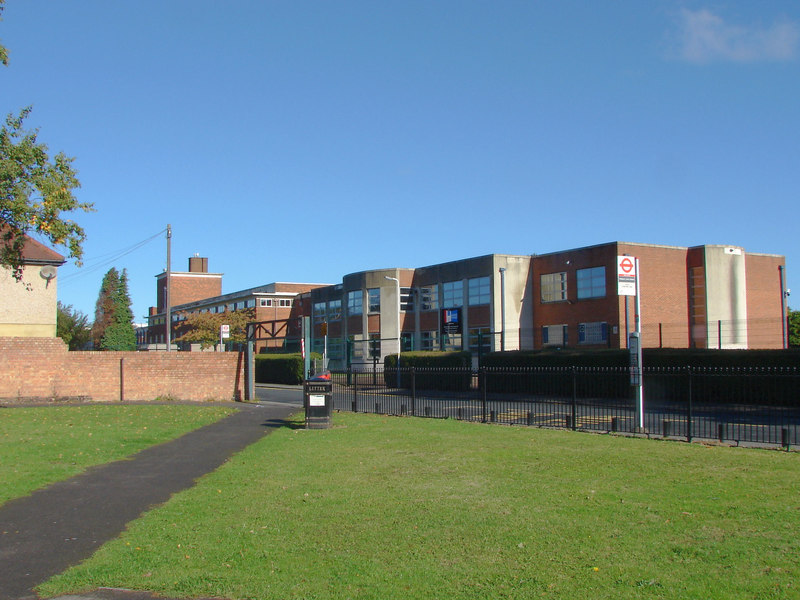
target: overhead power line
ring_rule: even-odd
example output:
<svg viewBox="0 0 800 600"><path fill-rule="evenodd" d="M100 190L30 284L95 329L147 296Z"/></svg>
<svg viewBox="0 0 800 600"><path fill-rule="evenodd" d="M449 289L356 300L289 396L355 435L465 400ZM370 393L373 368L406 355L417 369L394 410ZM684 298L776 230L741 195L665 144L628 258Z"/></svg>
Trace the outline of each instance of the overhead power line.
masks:
<svg viewBox="0 0 800 600"><path fill-rule="evenodd" d="M131 246L87 259L84 262L84 267L79 271L60 278L60 285L68 284L74 281L112 264L121 258L136 251L161 236L166 230L166 228L149 237L136 243Z"/></svg>

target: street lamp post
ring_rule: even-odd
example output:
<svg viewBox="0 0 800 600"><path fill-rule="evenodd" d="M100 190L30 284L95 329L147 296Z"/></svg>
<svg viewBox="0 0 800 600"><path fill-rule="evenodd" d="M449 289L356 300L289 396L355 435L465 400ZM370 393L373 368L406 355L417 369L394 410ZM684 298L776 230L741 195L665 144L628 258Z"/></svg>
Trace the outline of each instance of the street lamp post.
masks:
<svg viewBox="0 0 800 600"><path fill-rule="evenodd" d="M397 291L397 332L398 348L397 371L397 388L400 389L400 380L401 376L400 371L400 359L402 350L401 329L401 320L400 311L401 313L400 283L399 279L395 277L385 276L385 279L393 281L396 283Z"/></svg>

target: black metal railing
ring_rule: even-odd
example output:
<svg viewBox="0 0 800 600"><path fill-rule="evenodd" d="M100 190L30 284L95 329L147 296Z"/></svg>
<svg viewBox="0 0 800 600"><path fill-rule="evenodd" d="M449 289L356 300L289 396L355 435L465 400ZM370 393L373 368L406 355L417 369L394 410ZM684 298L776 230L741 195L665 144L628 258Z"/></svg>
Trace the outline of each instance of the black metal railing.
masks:
<svg viewBox="0 0 800 600"><path fill-rule="evenodd" d="M466 369L429 369L409 368L361 371L353 370L332 372L334 410L438 418L453 418L468 421L607 432L632 433L687 440L700 439L782 446L788 449L800 442L800 368L711 369L695 368L643 369L644 410L641 430L628 368L566 368Z"/></svg>

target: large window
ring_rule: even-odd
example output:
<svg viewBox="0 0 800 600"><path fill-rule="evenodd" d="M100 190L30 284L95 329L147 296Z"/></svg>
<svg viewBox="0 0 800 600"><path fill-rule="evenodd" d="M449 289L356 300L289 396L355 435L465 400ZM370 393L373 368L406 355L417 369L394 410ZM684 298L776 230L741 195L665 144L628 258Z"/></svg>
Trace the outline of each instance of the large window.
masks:
<svg viewBox="0 0 800 600"><path fill-rule="evenodd" d="M380 288L372 288L367 290L368 292L368 313L380 313Z"/></svg>
<svg viewBox="0 0 800 600"><path fill-rule="evenodd" d="M567 300L567 283L566 272L554 273L541 275L541 302L555 302Z"/></svg>
<svg viewBox="0 0 800 600"><path fill-rule="evenodd" d="M595 345L602 344L607 344L608 340L608 327L606 322L591 322L589 323L580 323L578 326L578 340L579 344Z"/></svg>
<svg viewBox="0 0 800 600"><path fill-rule="evenodd" d="M363 295L361 290L357 290L348 292L348 304L347 309L348 315L361 315L363 310Z"/></svg>
<svg viewBox="0 0 800 600"><path fill-rule="evenodd" d="M463 281L445 282L442 287L442 291L443 297L442 308L455 308L463 306Z"/></svg>
<svg viewBox="0 0 800 600"><path fill-rule="evenodd" d="M424 351L430 351L439 350L438 343L438 331L422 331L421 334L421 349Z"/></svg>
<svg viewBox="0 0 800 600"><path fill-rule="evenodd" d="M470 306L481 305L485 305L490 303L491 299L490 276L469 279L468 286L468 302Z"/></svg>
<svg viewBox="0 0 800 600"><path fill-rule="evenodd" d="M438 309L438 293L437 286L421 287L420 289L421 303L421 308L423 311L436 310Z"/></svg>
<svg viewBox="0 0 800 600"><path fill-rule="evenodd" d="M457 333L455 334L450 334L444 333L441 337L442 350L447 351L460 351L463 349L462 342L462 335Z"/></svg>
<svg viewBox="0 0 800 600"><path fill-rule="evenodd" d="M606 293L606 287L605 266L577 270L577 295L578 299L583 299L605 297Z"/></svg>
<svg viewBox="0 0 800 600"><path fill-rule="evenodd" d="M486 355L491 351L492 336L489 327L469 328L469 349L473 356Z"/></svg>
<svg viewBox="0 0 800 600"><path fill-rule="evenodd" d="M328 304L328 317L329 321L337 321L341 320L341 314L342 304L341 300L331 300Z"/></svg>
<svg viewBox="0 0 800 600"><path fill-rule="evenodd" d="M325 321L326 307L325 302L319 302L313 304L313 315L315 323L321 323Z"/></svg>
<svg viewBox="0 0 800 600"><path fill-rule="evenodd" d="M566 346L568 338L567 324L560 324L558 325L550 325L542 327L542 343L546 346Z"/></svg>
<svg viewBox="0 0 800 600"><path fill-rule="evenodd" d="M411 312L414 311L414 297L413 288L403 287L400 290L400 305L401 311Z"/></svg>

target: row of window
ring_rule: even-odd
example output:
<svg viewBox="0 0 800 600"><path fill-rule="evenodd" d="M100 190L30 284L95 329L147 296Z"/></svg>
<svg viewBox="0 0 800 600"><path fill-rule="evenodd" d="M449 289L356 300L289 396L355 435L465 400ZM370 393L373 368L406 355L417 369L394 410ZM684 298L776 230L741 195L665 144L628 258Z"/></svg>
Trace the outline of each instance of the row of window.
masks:
<svg viewBox="0 0 800 600"><path fill-rule="evenodd" d="M453 335L441 334L435 331L421 331L419 345L421 350L431 351L446 350L462 350L462 334ZM470 328L468 333L469 349L475 355L489 353L491 348L491 340L490 327ZM381 343L380 334L370 334L370 340L354 342L352 346L353 358L359 360L367 358L371 359L381 356ZM327 345L328 356L337 359L343 359L346 346L342 338L328 338ZM402 352L406 352L414 350L414 335L406 332L401 335ZM325 347L323 338L315 338L314 343L314 351L322 353Z"/></svg>
<svg viewBox="0 0 800 600"><path fill-rule="evenodd" d="M245 300L203 308L193 312L218 314L221 313L256 307L257 304L260 307L273 307L292 308L292 298L283 299L259 298ZM172 315L172 321L175 322L186 320L185 314L178 313ZM165 320L162 318L153 320L152 324L162 324Z"/></svg>
<svg viewBox="0 0 800 600"><path fill-rule="evenodd" d="M415 294L418 293L420 309L424 311L438 310L440 306L444 308L455 308L464 306L464 282L460 280L443 283L439 294L439 286L422 287L417 290L407 287L400 287L400 310L406 312L415 311ZM488 305L491 300L490 276L468 279L468 306ZM342 300L327 301L313 304L313 313L315 322L340 320L342 316ZM347 315L351 316L363 314L364 295L361 290L354 290L347 293ZM381 304L380 288L368 288L366 297L368 314L379 313Z"/></svg>
<svg viewBox="0 0 800 600"><path fill-rule="evenodd" d="M221 305L200 309L200 312L222 313L228 311L233 311L241 309L260 307L283 307L290 308L292 305L292 298L283 299L259 298L257 299L249 299Z"/></svg>
<svg viewBox="0 0 800 600"><path fill-rule="evenodd" d="M608 344L608 326L606 322L578 323L578 343L588 345ZM548 325L542 327L542 344L546 346L566 346L568 341L568 327L565 323L556 325Z"/></svg>
<svg viewBox="0 0 800 600"><path fill-rule="evenodd" d="M606 277L605 266L601 266L577 270L577 300L606 297ZM541 299L542 303L567 301L567 272L558 272L557 273L543 274L540 278Z"/></svg>

